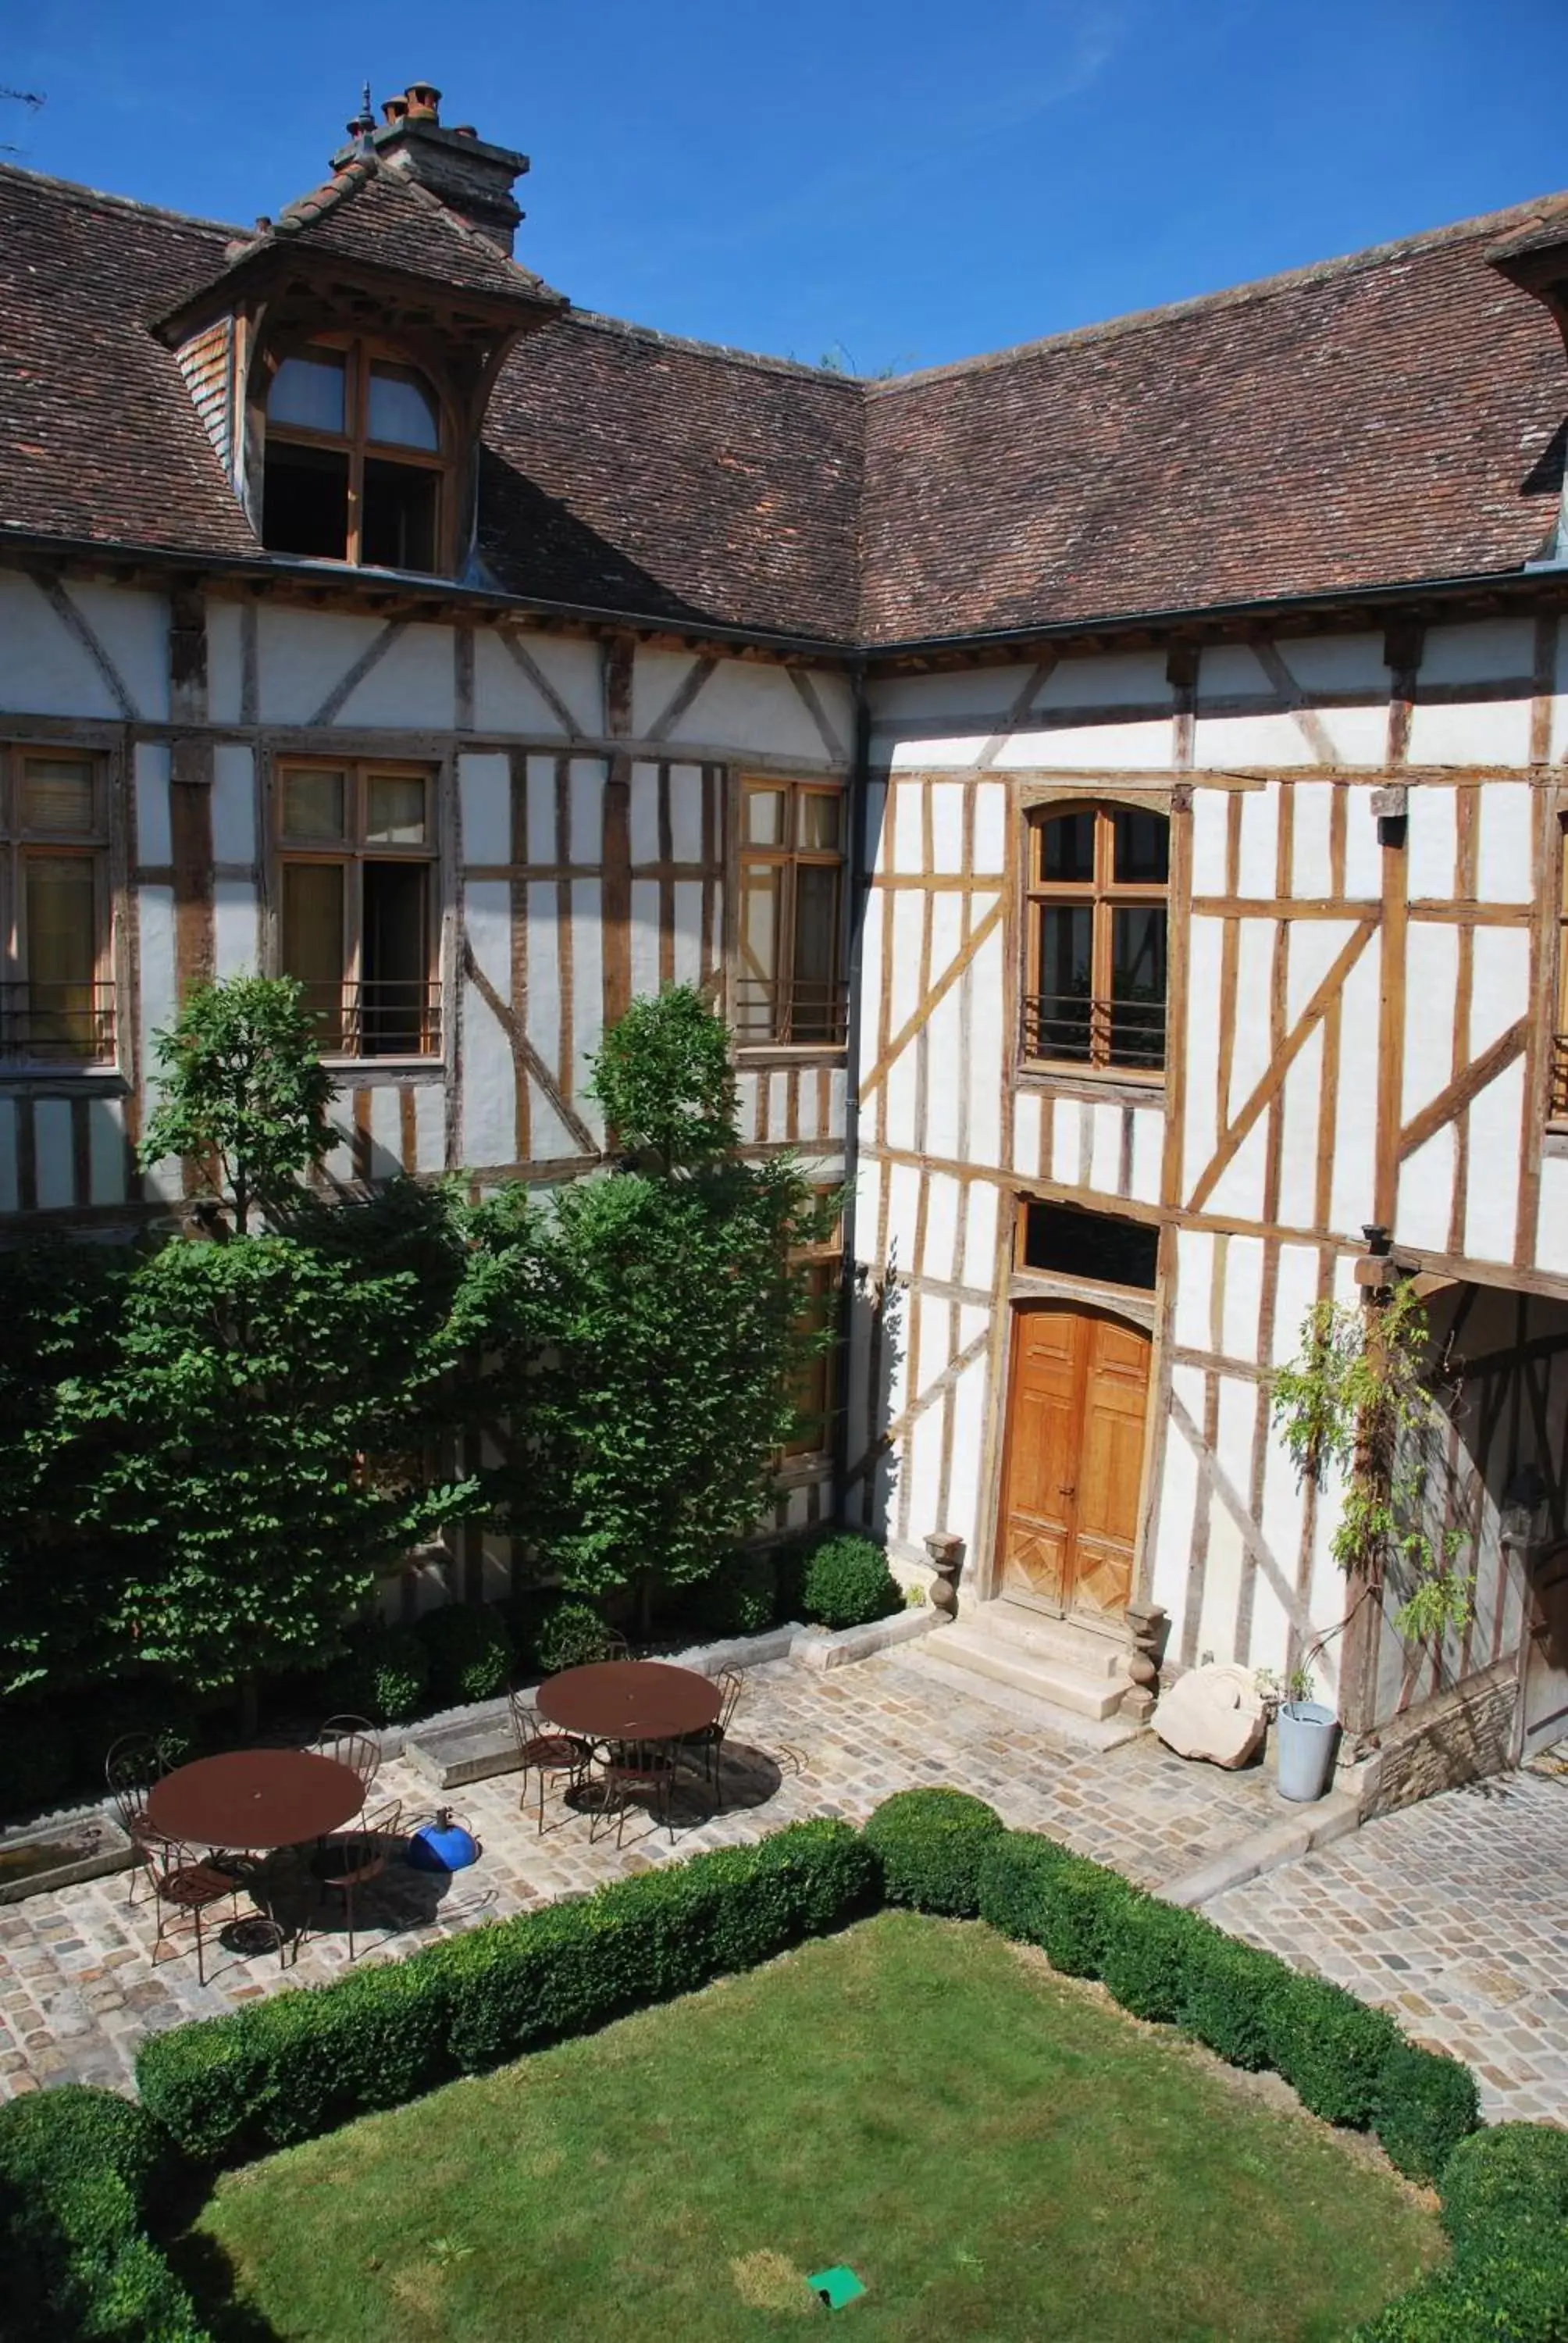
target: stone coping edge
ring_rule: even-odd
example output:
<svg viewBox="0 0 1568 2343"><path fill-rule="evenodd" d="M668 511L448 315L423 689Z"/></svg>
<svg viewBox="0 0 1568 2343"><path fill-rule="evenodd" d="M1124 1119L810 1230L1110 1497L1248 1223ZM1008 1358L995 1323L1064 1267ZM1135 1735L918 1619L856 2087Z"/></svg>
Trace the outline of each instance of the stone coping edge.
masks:
<svg viewBox="0 0 1568 2343"><path fill-rule="evenodd" d="M1236 1843L1195 1869L1158 1891L1163 1900L1186 1908L1199 1907L1230 1890L1329 1845L1359 1827L1362 1818L1362 1801L1347 1791L1336 1790Z"/></svg>

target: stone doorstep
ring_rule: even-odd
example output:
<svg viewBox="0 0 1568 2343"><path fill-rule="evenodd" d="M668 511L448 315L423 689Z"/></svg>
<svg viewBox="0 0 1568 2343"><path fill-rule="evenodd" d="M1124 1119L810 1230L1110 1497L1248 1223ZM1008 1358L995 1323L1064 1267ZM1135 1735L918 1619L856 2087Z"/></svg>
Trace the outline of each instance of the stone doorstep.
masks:
<svg viewBox="0 0 1568 2343"><path fill-rule="evenodd" d="M1078 1756L1089 1751L1104 1752L1143 1736L1148 1727L1121 1710L1098 1719L1044 1695L1033 1683L1027 1690L947 1657L948 1634L932 1637L910 1660L910 1664L944 1688L1003 1713L1070 1755Z"/></svg>

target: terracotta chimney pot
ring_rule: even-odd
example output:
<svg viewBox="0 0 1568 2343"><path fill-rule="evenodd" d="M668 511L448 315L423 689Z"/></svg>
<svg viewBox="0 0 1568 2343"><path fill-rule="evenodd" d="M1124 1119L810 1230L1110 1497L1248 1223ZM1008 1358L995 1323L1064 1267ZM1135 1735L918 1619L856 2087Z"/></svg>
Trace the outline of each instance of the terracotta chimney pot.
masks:
<svg viewBox="0 0 1568 2343"><path fill-rule="evenodd" d="M409 120L426 120L438 124L438 107L441 92L429 83L419 82L408 85L407 91L407 114Z"/></svg>
<svg viewBox="0 0 1568 2343"><path fill-rule="evenodd" d="M382 105L385 123L389 126L401 122L409 112L407 98L400 95L387 98Z"/></svg>

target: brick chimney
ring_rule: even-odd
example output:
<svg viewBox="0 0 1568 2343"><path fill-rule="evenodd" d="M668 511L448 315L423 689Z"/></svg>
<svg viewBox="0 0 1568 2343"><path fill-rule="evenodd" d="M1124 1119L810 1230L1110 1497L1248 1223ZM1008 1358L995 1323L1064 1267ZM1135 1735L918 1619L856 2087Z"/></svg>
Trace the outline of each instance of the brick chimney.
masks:
<svg viewBox="0 0 1568 2343"><path fill-rule="evenodd" d="M430 83L418 81L384 102L382 124L371 127L364 118L348 126L354 143L338 150L332 162L339 169L367 144L387 167L403 170L510 257L515 231L524 215L512 196L513 182L528 170L528 156L479 139L471 126L444 126L439 119L440 91Z"/></svg>

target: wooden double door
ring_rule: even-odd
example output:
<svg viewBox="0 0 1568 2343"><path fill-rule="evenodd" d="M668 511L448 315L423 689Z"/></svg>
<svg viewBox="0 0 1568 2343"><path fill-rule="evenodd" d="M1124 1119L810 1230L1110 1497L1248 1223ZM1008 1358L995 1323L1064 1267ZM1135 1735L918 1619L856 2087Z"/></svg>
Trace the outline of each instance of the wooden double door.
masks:
<svg viewBox="0 0 1568 2343"><path fill-rule="evenodd" d="M1149 1333L1102 1311L1044 1301L1015 1308L996 1592L1009 1599L1088 1620L1119 1618L1131 1594L1151 1342Z"/></svg>

